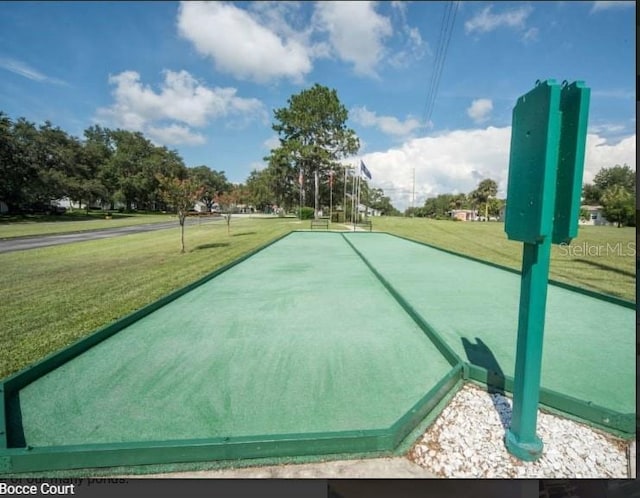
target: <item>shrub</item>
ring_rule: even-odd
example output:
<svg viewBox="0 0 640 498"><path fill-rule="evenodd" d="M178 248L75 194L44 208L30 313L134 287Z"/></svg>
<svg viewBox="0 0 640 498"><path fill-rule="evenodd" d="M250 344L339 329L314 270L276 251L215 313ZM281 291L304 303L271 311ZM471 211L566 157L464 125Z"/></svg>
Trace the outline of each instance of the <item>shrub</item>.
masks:
<svg viewBox="0 0 640 498"><path fill-rule="evenodd" d="M298 217L303 220L307 220L315 218L314 217L314 209L310 207L303 207L298 209Z"/></svg>

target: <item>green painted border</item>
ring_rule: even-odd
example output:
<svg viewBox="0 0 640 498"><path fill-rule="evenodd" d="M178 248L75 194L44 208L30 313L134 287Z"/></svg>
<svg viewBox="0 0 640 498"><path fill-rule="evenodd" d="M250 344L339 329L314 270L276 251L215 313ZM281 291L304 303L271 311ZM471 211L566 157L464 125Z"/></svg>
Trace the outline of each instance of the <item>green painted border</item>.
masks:
<svg viewBox="0 0 640 498"><path fill-rule="evenodd" d="M636 413L621 413L566 395L541 387L540 394L540 404L585 423L614 434L625 439L634 438L636 431ZM448 345L433 327L428 324L400 294L347 239L343 234L347 242L405 310L428 336L442 354L451 364L460 363L463 368L463 379L468 380L475 380L489 387L489 374L487 370L462 360ZM453 255L461 257L520 275L516 270L432 246L428 244L403 237L395 236L401 239L420 244ZM616 304L626 303L634 306L622 306L635 308L635 303L630 303L611 296L602 295L573 286L562 284L569 290L575 291ZM504 391L513 392L513 377L504 376L505 382ZM377 232L392 235L386 232Z"/></svg>
<svg viewBox="0 0 640 498"><path fill-rule="evenodd" d="M553 411L559 413L586 424L606 431L624 439L630 439L635 438L636 427L635 422L635 413L625 414L614 411L546 388L540 388L540 405ZM513 376L503 376L505 385L497 386L489 381L490 374L487 369L470 364L468 364L468 379L487 387L498 387L504 389L505 393L513 393ZM490 377L495 378L495 374Z"/></svg>
<svg viewBox="0 0 640 498"><path fill-rule="evenodd" d="M6 448L8 422L5 417L8 398L26 385L113 335L129 325L206 282L218 275L295 232L291 231L248 253L227 265L94 332L89 336L7 378L0 385L4 389L0 401L4 446L0 447L0 474L123 466L156 465L218 460L296 457L303 455L326 455L362 453L376 453L391 454L401 441L405 440L419 422L432 412L463 377L463 366L454 355L453 368L406 413L386 429L308 434L294 434L179 441L160 441L132 443L76 445L36 448ZM412 309L413 316L418 317Z"/></svg>
<svg viewBox="0 0 640 498"><path fill-rule="evenodd" d="M193 282L182 287L135 311L124 316L109 324L94 331L88 336L78 340L70 345L59 351L52 353L41 360L28 366L22 370L3 379L1 384L4 388L5 396L9 396L26 385L77 356L128 326L205 283L293 233L288 232L259 247L252 250L235 260L217 269Z"/></svg>
<svg viewBox="0 0 640 498"><path fill-rule="evenodd" d="M344 236L345 232L329 232L343 235L344 239L396 300L419 326L453 368L406 413L391 426L385 429L308 434L294 434L197 440L65 446L41 448L7 448L8 424L6 411L8 398L26 385L106 339L129 325L295 232L308 230L294 230L276 238L190 284L96 331L89 336L3 380L0 386L0 474L107 467L174 464L195 462L244 460L361 453L391 454L401 446L413 444L412 440L419 436L416 428L429 426L446 405L445 400L450 399L465 380L476 381L487 387L488 374L486 370L461 360L439 335ZM635 414L620 414L549 390L541 389L541 404L576 417L582 422L587 417L592 425L629 436L635 432ZM428 244L384 232L376 233L384 233L474 261L519 274L516 270L432 246ZM562 284L566 288L635 309L635 304L568 285ZM506 376L504 388L508 391L512 390L513 379Z"/></svg>
<svg viewBox="0 0 640 498"><path fill-rule="evenodd" d="M626 300L618 297L594 291L552 279L549 279L549 284L601 300L622 306L627 308L636 310L637 306L635 302ZM520 271L512 268L453 251L432 245L431 244L388 232L375 232L378 233L383 233L401 239L418 244L452 255L513 273L520 275Z"/></svg>

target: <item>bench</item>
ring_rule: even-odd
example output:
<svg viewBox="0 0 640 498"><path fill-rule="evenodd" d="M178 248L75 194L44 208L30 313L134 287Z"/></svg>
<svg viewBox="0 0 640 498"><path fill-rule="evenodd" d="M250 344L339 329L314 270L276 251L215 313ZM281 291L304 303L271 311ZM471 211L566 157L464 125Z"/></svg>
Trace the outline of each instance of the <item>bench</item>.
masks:
<svg viewBox="0 0 640 498"><path fill-rule="evenodd" d="M372 224L371 220L365 220L358 223L357 222L357 226L368 228L368 231L372 231Z"/></svg>
<svg viewBox="0 0 640 498"><path fill-rule="evenodd" d="M311 228L312 230L317 228L319 229L323 229L328 230L329 228L329 220L326 218L322 218L318 219L315 219L311 220Z"/></svg>

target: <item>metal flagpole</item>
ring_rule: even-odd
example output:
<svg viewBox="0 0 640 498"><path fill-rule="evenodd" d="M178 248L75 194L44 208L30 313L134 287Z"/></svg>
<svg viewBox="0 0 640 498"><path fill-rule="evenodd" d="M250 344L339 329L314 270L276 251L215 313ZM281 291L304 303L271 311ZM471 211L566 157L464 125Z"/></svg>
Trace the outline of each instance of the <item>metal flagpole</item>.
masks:
<svg viewBox="0 0 640 498"><path fill-rule="evenodd" d="M342 207L343 211L343 222L345 223L347 222L346 217L346 197L347 177L347 168L345 165L344 172L344 188L343 203Z"/></svg>
<svg viewBox="0 0 640 498"><path fill-rule="evenodd" d="M329 176L330 196L330 216L329 223L331 223L332 219L332 203L333 183L333 170L330 170Z"/></svg>
<svg viewBox="0 0 640 498"><path fill-rule="evenodd" d="M356 180L355 171L352 180L352 186L351 207L352 205L351 214L351 221L353 225L355 219L354 217L355 203L356 184Z"/></svg>
<svg viewBox="0 0 640 498"><path fill-rule="evenodd" d="M302 169L300 169L299 176L299 216L300 222L302 219L302 190L303 176Z"/></svg>

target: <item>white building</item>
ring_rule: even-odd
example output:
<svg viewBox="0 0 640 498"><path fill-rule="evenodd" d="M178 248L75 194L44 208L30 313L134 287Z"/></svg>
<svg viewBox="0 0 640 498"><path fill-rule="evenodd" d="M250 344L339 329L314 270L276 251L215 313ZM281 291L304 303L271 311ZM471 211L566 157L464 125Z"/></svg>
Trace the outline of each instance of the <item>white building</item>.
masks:
<svg viewBox="0 0 640 498"><path fill-rule="evenodd" d="M579 223L582 225L600 226L607 225L612 225L612 223L607 220L603 213L603 206L582 205L580 210L586 210L588 213L588 218L586 219L580 218Z"/></svg>

